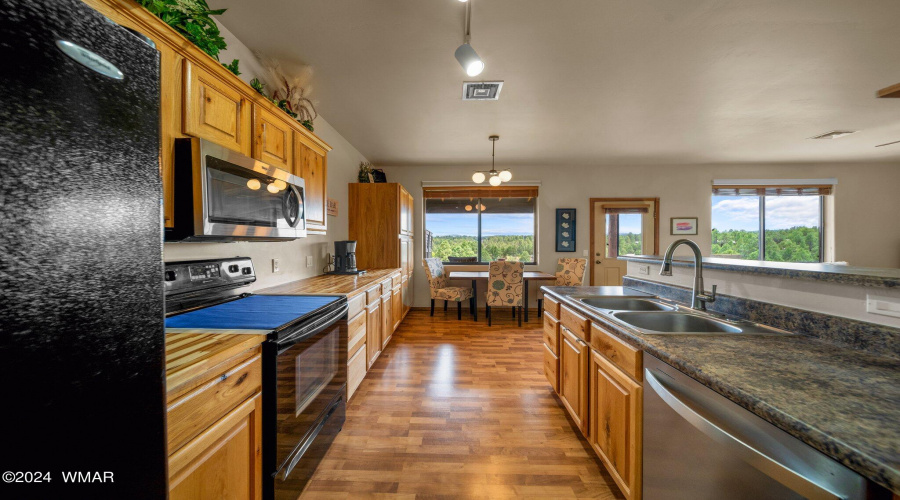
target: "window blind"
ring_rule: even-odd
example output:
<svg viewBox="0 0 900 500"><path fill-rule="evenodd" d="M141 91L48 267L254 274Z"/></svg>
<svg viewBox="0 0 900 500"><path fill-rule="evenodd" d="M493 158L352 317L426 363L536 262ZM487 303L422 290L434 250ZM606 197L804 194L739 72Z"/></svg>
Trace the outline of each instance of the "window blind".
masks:
<svg viewBox="0 0 900 500"><path fill-rule="evenodd" d="M487 186L483 187L473 186L447 187L441 187L423 187L423 196L425 199L466 198L533 198L538 196L538 186Z"/></svg>
<svg viewBox="0 0 900 500"><path fill-rule="evenodd" d="M712 195L719 196L817 196L833 194L836 179L822 179L800 180L793 179L785 180L746 180L731 179L727 180L713 180Z"/></svg>

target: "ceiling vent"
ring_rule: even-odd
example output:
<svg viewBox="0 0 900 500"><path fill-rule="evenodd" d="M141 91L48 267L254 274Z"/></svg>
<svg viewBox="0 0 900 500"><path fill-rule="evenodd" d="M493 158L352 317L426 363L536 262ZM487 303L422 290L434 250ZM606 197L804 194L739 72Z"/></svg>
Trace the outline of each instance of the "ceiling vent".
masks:
<svg viewBox="0 0 900 500"><path fill-rule="evenodd" d="M836 139L856 133L858 131L832 131L827 133L812 137L808 139Z"/></svg>
<svg viewBox="0 0 900 500"><path fill-rule="evenodd" d="M498 100L503 84L502 80L494 82L464 82L463 87L462 100L467 101Z"/></svg>

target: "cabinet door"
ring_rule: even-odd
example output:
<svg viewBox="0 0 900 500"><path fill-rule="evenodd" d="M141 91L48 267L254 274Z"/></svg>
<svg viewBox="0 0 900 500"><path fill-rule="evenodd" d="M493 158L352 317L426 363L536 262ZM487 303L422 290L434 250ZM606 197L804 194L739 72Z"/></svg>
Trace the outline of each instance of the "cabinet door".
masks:
<svg viewBox="0 0 900 500"><path fill-rule="evenodd" d="M408 193L403 186L399 186L399 199L400 209L399 213L400 221L400 233L407 236L410 232L410 214L409 197Z"/></svg>
<svg viewBox="0 0 900 500"><path fill-rule="evenodd" d="M261 394L257 394L240 405L169 457L169 499L175 500L262 499L262 467L261 456L262 434L261 418L262 406Z"/></svg>
<svg viewBox="0 0 900 500"><path fill-rule="evenodd" d="M414 233L414 203L413 196L407 192L408 201L407 202L407 218L408 220L407 225L408 229L408 233L411 237Z"/></svg>
<svg viewBox="0 0 900 500"><path fill-rule="evenodd" d="M566 328L560 325L559 364L559 397L575 422L583 433L587 434L587 417L588 395L587 391L588 363L588 356L589 350L586 344Z"/></svg>
<svg viewBox="0 0 900 500"><path fill-rule="evenodd" d="M636 500L640 499L641 465L642 387L600 354L592 349L590 367L590 426L589 441L628 500Z"/></svg>
<svg viewBox="0 0 900 500"><path fill-rule="evenodd" d="M293 167L292 162L292 128L282 117L274 115L259 105L255 105L253 109L253 157L268 164L291 172Z"/></svg>
<svg viewBox="0 0 900 500"><path fill-rule="evenodd" d="M307 226L309 230L324 231L327 226L326 214L327 192L327 161L326 152L310 145L303 140L303 136L299 133L295 133L294 162L294 174L303 178L305 183Z"/></svg>
<svg viewBox="0 0 900 500"><path fill-rule="evenodd" d="M381 332L382 346L382 350L386 348L392 336L393 330L392 296L392 292L388 288L388 293L382 296L382 328Z"/></svg>
<svg viewBox="0 0 900 500"><path fill-rule="evenodd" d="M249 103L242 94L199 67L185 59L184 64L184 130L186 134L206 139L249 156L251 152L251 135L249 131L251 118Z"/></svg>
<svg viewBox="0 0 900 500"><path fill-rule="evenodd" d="M410 262L411 256L410 249L409 238L405 236L401 236L398 243L400 247L399 253L400 257L399 267L401 268L401 272L404 277L408 276L408 271L410 266Z"/></svg>
<svg viewBox="0 0 900 500"><path fill-rule="evenodd" d="M380 305L381 301L377 300L367 308L367 339L366 343L367 355L367 369L370 368L381 352L381 348L382 344L381 339L382 321Z"/></svg>
<svg viewBox="0 0 900 500"><path fill-rule="evenodd" d="M402 297L402 282L393 288L392 299L393 331L398 328L403 316Z"/></svg>

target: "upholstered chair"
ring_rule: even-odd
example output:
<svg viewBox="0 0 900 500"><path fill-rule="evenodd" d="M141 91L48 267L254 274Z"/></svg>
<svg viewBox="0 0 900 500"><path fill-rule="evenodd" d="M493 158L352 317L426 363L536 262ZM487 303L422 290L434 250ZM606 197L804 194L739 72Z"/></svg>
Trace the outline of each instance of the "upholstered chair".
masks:
<svg viewBox="0 0 900 500"><path fill-rule="evenodd" d="M473 310L474 306L474 296L471 288L449 286L449 279L445 274L442 262L440 258L424 258L423 264L430 287L431 307L430 315L434 317L434 312L435 300L444 300L444 309L446 312L448 302L453 301L457 302L457 310L458 320L461 320L462 314L462 309L461 305L463 300L469 300L470 314Z"/></svg>
<svg viewBox="0 0 900 500"><path fill-rule="evenodd" d="M582 258L559 258L556 270L556 279L555 286L582 286L586 267L586 259ZM538 297L538 317L542 317L543 307L543 297Z"/></svg>
<svg viewBox="0 0 900 500"><path fill-rule="evenodd" d="M525 282L523 278L524 270L524 263L511 261L492 261L489 266L489 273L486 297L486 310L489 327L491 324L493 307L511 307L515 318L518 307L518 323L521 327L522 321L523 294Z"/></svg>

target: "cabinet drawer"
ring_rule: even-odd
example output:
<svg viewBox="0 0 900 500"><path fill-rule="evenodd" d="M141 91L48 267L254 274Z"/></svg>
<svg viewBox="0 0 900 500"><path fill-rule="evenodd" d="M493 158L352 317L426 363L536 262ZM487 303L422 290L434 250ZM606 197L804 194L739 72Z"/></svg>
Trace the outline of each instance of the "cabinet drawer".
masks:
<svg viewBox="0 0 900 500"><path fill-rule="evenodd" d="M261 390L261 357L257 355L242 363L228 369L209 382L175 401L167 408L167 434L169 454L173 453L241 403Z"/></svg>
<svg viewBox="0 0 900 500"><path fill-rule="evenodd" d="M588 342L590 341L590 323L588 319L565 306L566 305L561 305L559 318L560 324L564 326L583 341Z"/></svg>
<svg viewBox="0 0 900 500"><path fill-rule="evenodd" d="M549 313L555 318L559 318L559 311L560 305L558 301L551 297L545 294L544 299L544 311Z"/></svg>
<svg viewBox="0 0 900 500"><path fill-rule="evenodd" d="M352 357L359 349L360 347L365 345L366 337L366 314L364 311L360 311L357 315L348 321L348 359Z"/></svg>
<svg viewBox="0 0 900 500"><path fill-rule="evenodd" d="M393 281L390 277L381 282L382 291L383 295L384 293L388 293L393 287Z"/></svg>
<svg viewBox="0 0 900 500"><path fill-rule="evenodd" d="M558 354L558 321L551 315L545 311L543 321L543 342L554 354Z"/></svg>
<svg viewBox="0 0 900 500"><path fill-rule="evenodd" d="M551 351L545 343L544 348L544 362L543 364L545 376L555 392L559 393L559 385L558 372L559 360L555 353Z"/></svg>
<svg viewBox="0 0 900 500"><path fill-rule="evenodd" d="M595 323L591 323L591 344L592 348L604 356L620 369L633 378L638 381L642 381L642 351L633 347L607 331L599 325Z"/></svg>
<svg viewBox="0 0 900 500"><path fill-rule="evenodd" d="M375 301L380 300L382 293L381 284L371 288L366 291L367 300L367 304L372 305Z"/></svg>
<svg viewBox="0 0 900 500"><path fill-rule="evenodd" d="M402 274L398 273L392 276L392 288L395 287L399 286L401 282L401 275Z"/></svg>
<svg viewBox="0 0 900 500"><path fill-rule="evenodd" d="M361 293L355 297L348 300L348 318L353 318L366 307L366 293Z"/></svg>
<svg viewBox="0 0 900 500"><path fill-rule="evenodd" d="M358 350L354 356L349 359L348 364L348 373L347 390L348 394L347 399L350 399L366 375L366 353L365 344L362 344L363 348Z"/></svg>

